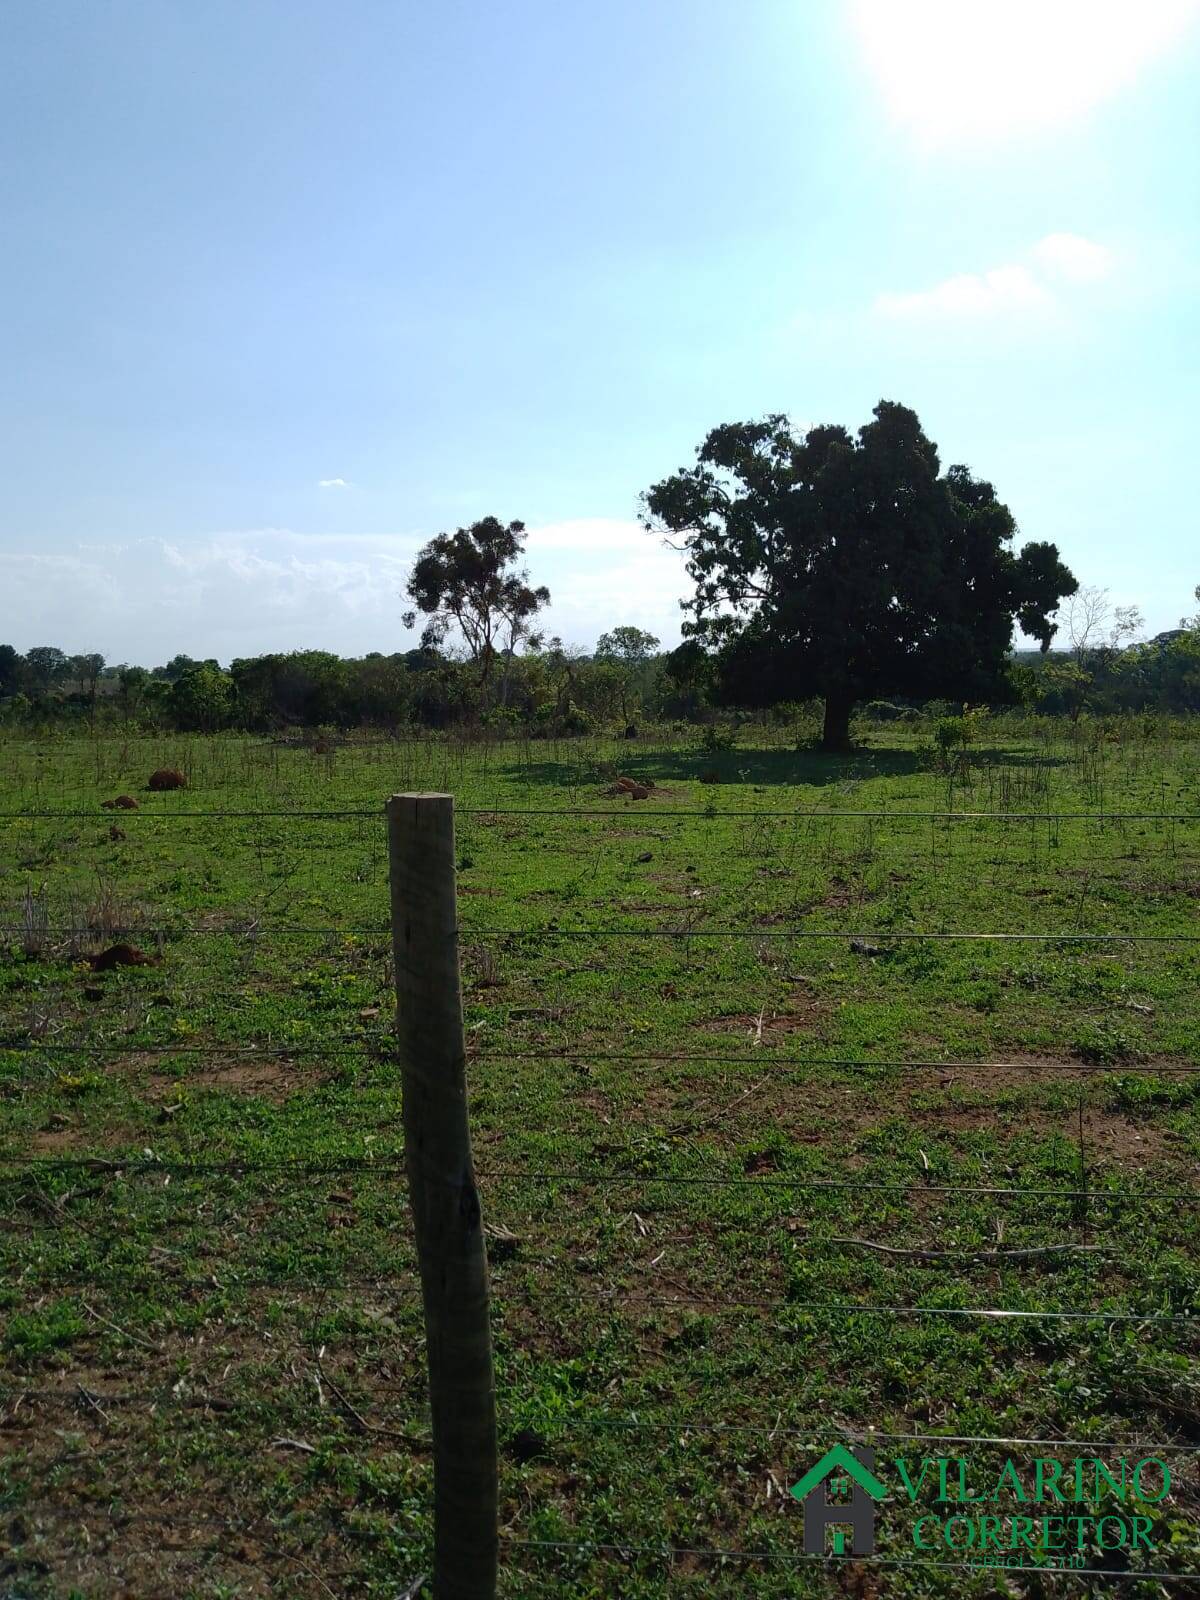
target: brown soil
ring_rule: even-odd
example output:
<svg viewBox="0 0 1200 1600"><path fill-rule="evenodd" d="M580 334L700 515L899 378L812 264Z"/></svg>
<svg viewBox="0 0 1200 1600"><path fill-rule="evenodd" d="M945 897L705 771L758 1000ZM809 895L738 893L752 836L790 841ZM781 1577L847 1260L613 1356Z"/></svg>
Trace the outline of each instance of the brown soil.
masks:
<svg viewBox="0 0 1200 1600"><path fill-rule="evenodd" d="M747 1097L744 1092L758 1082L752 1064L704 1094L701 1106L690 1093L687 1119L709 1122L708 1137L735 1144L767 1130L781 1130L802 1144L845 1146L847 1139L867 1132L898 1115L917 1127L925 1123L931 1130L991 1131L1001 1137L1045 1137L1057 1132L1075 1143L1079 1133L1078 1111L1040 1106L1031 1098L1038 1085L1054 1081L1091 1082L1095 1075L1063 1062L1057 1070L1042 1066L1030 1072L1013 1063L949 1069L942 1075L932 1070L858 1084L810 1077L802 1083L778 1081L772 1075ZM1159 1122L1091 1104L1083 1109L1083 1136L1086 1153L1099 1163L1134 1170L1180 1160L1176 1137ZM980 1103L929 1106L920 1102L945 1091L978 1091ZM997 1104L997 1099L1018 1087L1032 1095L1018 1105ZM773 1071L766 1060L763 1074Z"/></svg>
<svg viewBox="0 0 1200 1600"><path fill-rule="evenodd" d="M186 787L187 780L185 774L179 769L162 768L153 772L148 779L147 788L152 791L158 792L176 790Z"/></svg>
<svg viewBox="0 0 1200 1600"><path fill-rule="evenodd" d="M121 967L130 967L153 966L159 964L159 958L151 955L135 946L122 942L113 945L96 954L86 956L85 960L94 972L105 972Z"/></svg>
<svg viewBox="0 0 1200 1600"><path fill-rule="evenodd" d="M760 1013L745 1012L712 1019L700 1025L702 1032L737 1036L766 1046L786 1040L798 1033L818 1034L820 1024L832 1011L831 1003L798 993L791 998L788 1011L765 1010Z"/></svg>
<svg viewBox="0 0 1200 1600"><path fill-rule="evenodd" d="M229 1057L224 1060L208 1058L201 1064L188 1068L181 1077L153 1078L146 1083L146 1094L155 1101L171 1101L198 1090L218 1090L225 1093L265 1098L276 1104L282 1103L300 1089L313 1087L317 1079L292 1058L263 1056L258 1058Z"/></svg>

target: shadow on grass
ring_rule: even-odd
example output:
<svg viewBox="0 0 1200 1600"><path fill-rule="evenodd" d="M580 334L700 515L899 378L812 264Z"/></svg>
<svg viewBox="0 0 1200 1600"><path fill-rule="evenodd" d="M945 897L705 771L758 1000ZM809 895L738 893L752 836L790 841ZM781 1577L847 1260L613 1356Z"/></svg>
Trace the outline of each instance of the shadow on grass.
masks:
<svg viewBox="0 0 1200 1600"><path fill-rule="evenodd" d="M616 752L603 769L666 786L673 781L696 781L704 772L716 773L720 784L779 785L821 787L876 778L906 776L930 771L927 756L912 749L859 747L847 755L828 754L819 750L740 749L712 754L698 748L681 750L643 749L632 743L625 750ZM588 764L563 759L513 763L508 772L528 784L556 789L588 782ZM1000 766L1030 768L1064 765L1066 759L1010 749L990 748L970 752L972 767ZM600 761L591 763L596 782L602 781Z"/></svg>

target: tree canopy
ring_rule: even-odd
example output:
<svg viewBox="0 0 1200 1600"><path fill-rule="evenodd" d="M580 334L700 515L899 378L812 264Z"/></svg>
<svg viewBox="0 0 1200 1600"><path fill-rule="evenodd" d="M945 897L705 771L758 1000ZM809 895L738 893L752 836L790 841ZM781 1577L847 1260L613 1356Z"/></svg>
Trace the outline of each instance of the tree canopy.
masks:
<svg viewBox="0 0 1200 1600"><path fill-rule="evenodd" d="M524 552L524 524L518 520L505 525L491 515L451 534L442 532L421 549L407 583L407 593L419 611L430 617L421 642L428 647L438 647L453 627L457 628L479 673L480 685L488 685L497 655L512 655L519 641L529 633L531 619L550 599L548 587L531 588L526 569L517 566ZM406 626L414 624L415 611L405 617Z"/></svg>
<svg viewBox="0 0 1200 1600"><path fill-rule="evenodd" d="M621 625L601 634L597 641L594 654L599 659L610 659L633 665L640 665L651 659L659 647L660 641L655 635L631 625Z"/></svg>
<svg viewBox="0 0 1200 1600"><path fill-rule="evenodd" d="M1014 554L1015 519L991 486L958 465L941 474L936 447L908 407L883 400L855 437L838 425L798 431L784 414L715 428L699 448L696 464L660 481L643 496L645 526L682 540L695 586L683 632L721 650L721 674L729 696L743 704L767 704L817 693L825 700L824 745L845 749L854 702L884 692L915 696L951 694L960 699L994 696L1003 677L1015 623L1046 650L1055 631L1050 616L1077 585L1052 543L1030 543Z"/></svg>

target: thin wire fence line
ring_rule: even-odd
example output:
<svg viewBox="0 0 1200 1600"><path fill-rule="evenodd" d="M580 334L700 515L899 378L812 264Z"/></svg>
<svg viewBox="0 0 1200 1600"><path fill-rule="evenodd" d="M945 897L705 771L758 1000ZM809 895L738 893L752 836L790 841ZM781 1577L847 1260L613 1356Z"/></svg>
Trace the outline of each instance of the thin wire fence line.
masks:
<svg viewBox="0 0 1200 1600"><path fill-rule="evenodd" d="M80 1501L69 1509L56 1500L51 1509L67 1518L87 1514L92 1517L106 1518L115 1532L136 1525L161 1526L182 1532L192 1529L209 1528L236 1534L267 1531L279 1535L301 1531L315 1522L327 1532L344 1532L344 1523L337 1513L322 1512L314 1514L309 1509L281 1508L240 1520L206 1515L181 1517L179 1513L157 1513L128 1511L93 1501ZM225 1555L242 1567L249 1565L245 1557L232 1554L228 1545L165 1545L149 1550L124 1551L141 1559L163 1551L169 1556L187 1559L196 1555ZM305 1566L285 1550L268 1547L254 1560ZM362 1571L326 1569L324 1576L361 1579ZM414 1554L423 1547L416 1545L394 1544L389 1540L389 1549ZM36 1499L21 1501L23 1512L41 1517L46 1513L36 1511ZM311 1577L315 1569L305 1568Z"/></svg>
<svg viewBox="0 0 1200 1600"><path fill-rule="evenodd" d="M419 1322L422 1310L417 1262L410 1263L408 1280L402 1285L330 1274L326 1277L304 1272L238 1277L236 1268L209 1265L197 1267L195 1275L187 1278L166 1274L173 1258L179 1262L179 1252L161 1251L153 1261L121 1262L106 1260L102 1263L110 1274L122 1273L123 1279L99 1285L95 1273L47 1270L36 1281L46 1289L81 1289L96 1297L111 1293L114 1287L131 1291L135 1284L123 1280L140 1280L151 1273L159 1283L169 1282L172 1287L226 1294L236 1291L264 1291L279 1298L309 1294L321 1296L321 1303L315 1308L310 1301L298 1301L297 1308L309 1314L320 1310L332 1291L342 1289L361 1291L386 1302L398 1313L409 1312ZM356 1310L360 1308L341 1305L327 1308L327 1314ZM29 1287L20 1275L13 1275L9 1282ZM380 1338L395 1333L395 1329L378 1329ZM335 1342L341 1342L346 1335L338 1334ZM132 1338L123 1328L114 1330Z"/></svg>
<svg viewBox="0 0 1200 1600"><path fill-rule="evenodd" d="M1149 1323L1157 1325L1200 1326L1200 1314L1139 1312L1125 1310L979 1307L957 1307L846 1302L817 1302L783 1299L731 1299L716 1292L712 1295L642 1296L624 1291L590 1291L572 1283L567 1290L571 1298L656 1309L686 1309L703 1306L713 1315L715 1310L757 1310L826 1317L941 1317L988 1320Z"/></svg>
<svg viewBox="0 0 1200 1600"><path fill-rule="evenodd" d="M751 1065L788 1071L804 1067L949 1072L1000 1069L1030 1071L1129 1074L1200 1073L1200 1063L1160 1062L1083 1062L1042 1059L918 1060L781 1056L772 1055L769 1043L750 1054L689 1054L685 1052L625 1052L536 1049L481 1050L467 1048L467 1062L490 1060L553 1060L575 1063L609 1064ZM192 1056L204 1059L255 1060L304 1056L337 1058L352 1053L384 1050L383 1061L396 1052L395 1037L391 1033L317 1043L296 1042L290 1045L215 1044L203 1046L140 1044L128 1039L99 1039L95 1043L38 1041L0 1042L0 1054L54 1055L74 1053L96 1055L122 1050L132 1055L158 1057Z"/></svg>
<svg viewBox="0 0 1200 1600"><path fill-rule="evenodd" d="M822 1553L786 1552L767 1549L751 1550L721 1547L674 1546L666 1543L649 1545L611 1541L565 1541L520 1539L502 1532L500 1541L509 1548L614 1555L627 1559L636 1555L671 1561L682 1559L794 1563L821 1562L831 1566L860 1565L892 1568L941 1569L1000 1575L1019 1572L1128 1581L1188 1582L1200 1579L1200 1572L1176 1573L1146 1569L1113 1569L1046 1565L1034 1563L1003 1566L991 1563L946 1560L936 1557L838 1556Z"/></svg>
<svg viewBox="0 0 1200 1600"><path fill-rule="evenodd" d="M678 817L698 817L709 821L725 819L802 821L812 819L1032 822L1083 821L1119 824L1130 821L1200 823L1200 812L1025 811L881 810L824 808L791 811L694 807L653 808L640 801L627 806L563 808L511 807L456 807L457 817L532 816L569 819L579 817L669 820ZM383 808L223 810L174 810L166 813L139 809L114 808L124 819L166 821L206 819L231 820L278 819L310 820L379 819ZM64 810L0 811L0 821L61 820L100 820L97 810L112 810L99 802L96 810Z"/></svg>
<svg viewBox="0 0 1200 1600"><path fill-rule="evenodd" d="M942 1318L1002 1322L1122 1323L1158 1326L1200 1327L1200 1314L1077 1307L963 1307L897 1303L804 1301L785 1298L731 1298L718 1294L643 1295L631 1290L595 1290L572 1282L562 1286L562 1293L573 1303L593 1303L624 1309L682 1311L703 1308L708 1316L731 1311L755 1311L848 1321L862 1317L895 1319ZM305 1290L326 1295L335 1287L355 1287L355 1280L282 1278L238 1279L230 1273L213 1291L254 1290L299 1294ZM492 1279L492 1306L537 1304L540 1309L562 1281L559 1273L549 1286L538 1284L536 1291L528 1285L512 1285ZM94 1276L75 1274L52 1274L45 1287L88 1289L97 1292ZM361 1286L391 1303L402 1300L393 1287L377 1285L368 1280ZM405 1305L416 1314L421 1303L415 1268ZM378 1336L384 1338L389 1330L379 1329ZM124 1328L115 1331L130 1337Z"/></svg>
<svg viewBox="0 0 1200 1600"><path fill-rule="evenodd" d="M1011 1255L1014 1265L1037 1258L1075 1252L1083 1245L1106 1264L1135 1269L1140 1258L1119 1253L1129 1231L1107 1223L1108 1232L1101 1232L1090 1222L1087 1239L1026 1240L1001 1248L991 1236L974 1244L957 1242L951 1250L936 1243L896 1241L893 1266L910 1257L914 1266L944 1264L952 1259L996 1261ZM25 1194L14 1197L16 1204L38 1205L39 1217L0 1214L0 1228L11 1233L52 1235L61 1241L66 1225L110 1248L132 1244L128 1231L106 1232L89 1211L75 1212L40 1190L35 1197ZM766 1226L785 1227L793 1239L795 1214L787 1212L773 1218L701 1219L689 1230L643 1234L653 1246L707 1246L713 1238L739 1237ZM229 1211L209 1216L154 1215L155 1237L211 1230L214 1225L237 1228L244 1221L234 1204ZM802 1236L806 1255L826 1250L842 1252L848 1247L873 1249L874 1241L807 1232ZM186 1260L195 1266L204 1261L204 1270L243 1271L236 1258L220 1253L220 1245L201 1245ZM362 1245L357 1252L348 1246L342 1259L331 1266L312 1263L274 1281L292 1282L321 1269L322 1282L333 1271L345 1271L347 1260L363 1253ZM574 1263L561 1255L530 1256L523 1251L519 1262L525 1270L559 1270ZM370 1277L339 1279L347 1288L384 1290L390 1279L379 1271ZM254 1239L264 1252L278 1251L283 1239L261 1227ZM106 1267L120 1266L134 1272L147 1264L143 1259L114 1260L106 1256ZM627 1270L645 1263L616 1253L606 1265ZM172 1190L170 1197L191 1208L195 1197L180 1186ZM329 1195L309 1195L312 1209L323 1209L332 1203ZM181 1252L150 1244L147 1255L178 1256ZM414 1270L415 1259L405 1262L396 1256L391 1270ZM560 1242L560 1249L584 1249L585 1241ZM399 1210L408 1204L407 1195L397 1192L392 1196ZM492 1266L498 1272L504 1264L503 1258ZM340 1202L347 1203L355 1197L343 1196Z"/></svg>
<svg viewBox="0 0 1200 1600"><path fill-rule="evenodd" d="M627 1541L599 1540L539 1540L523 1538L501 1531L501 1544L508 1549L585 1556L612 1555L624 1560L636 1556L671 1562L681 1559L783 1563L820 1562L827 1566L857 1565L896 1569L1014 1572L1108 1579L1113 1583L1151 1580L1162 1583L1200 1581L1200 1572L1071 1567L1036 1564L1002 1567L932 1557L848 1556L767 1549L749 1550L731 1547L678 1546L662 1543L648 1545ZM89 1512L103 1514L116 1532L130 1526L218 1529L227 1534L268 1531L282 1535L323 1519L281 1508L240 1520L210 1516L189 1516L184 1522L175 1514L124 1511L90 1505ZM170 1547L167 1554L189 1558L199 1555L228 1554L227 1547ZM284 1549L267 1549L263 1554L267 1561L301 1564ZM425 1545L392 1543L388 1547L397 1554L427 1553ZM355 1569L327 1570L317 1579L357 1576ZM53 1506L66 1518L78 1515L85 1507L82 1501L72 1508ZM311 1577L316 1569L306 1568Z"/></svg>
<svg viewBox="0 0 1200 1600"><path fill-rule="evenodd" d="M787 1070L803 1067L866 1068L889 1070L950 1072L1001 1069L1055 1072L1118 1073L1135 1072L1177 1072L1190 1075L1200 1072L1200 1063L1119 1063L1060 1061L1044 1059L920 1060L778 1056L771 1055L771 1045L762 1045L756 1053L692 1055L680 1052L593 1052L540 1050L468 1050L467 1062L483 1060L554 1060L602 1065L610 1062L623 1064L644 1063L689 1065L749 1065Z"/></svg>
<svg viewBox="0 0 1200 1600"><path fill-rule="evenodd" d="M390 1045L391 1054L395 1053L394 1035L364 1036L310 1043L299 1041L289 1044L226 1044L190 1045L140 1044L130 1038L99 1037L93 1044L80 1041L36 1041L0 1042L0 1053L36 1055L72 1054L100 1055L118 1051L140 1056L165 1057L185 1056L206 1059L271 1059L301 1055L340 1057L345 1054L376 1049L382 1045Z"/></svg>
<svg viewBox="0 0 1200 1600"><path fill-rule="evenodd" d="M6 1393L0 1391L0 1410L15 1404L71 1405L82 1409L102 1405L153 1404L191 1410L209 1410L222 1415L233 1413L257 1414L274 1409L278 1401L217 1394L204 1390L166 1386L155 1389L112 1392L77 1381L75 1389L40 1389L15 1387ZM287 1394L286 1409L303 1413L322 1412L327 1416L341 1414L336 1399L307 1398L302 1391ZM408 1430L389 1427L385 1431L394 1440L404 1433L404 1441L414 1448L428 1450L433 1440L409 1434ZM279 1376L295 1392L296 1380L290 1373L284 1373ZM384 1414L397 1421L397 1412Z"/></svg>
<svg viewBox="0 0 1200 1600"><path fill-rule="evenodd" d="M148 1271L162 1274L169 1258L194 1269L196 1283L221 1276L225 1287L341 1288L397 1298L411 1287L410 1282L376 1276L361 1277L345 1274L344 1263L321 1270L312 1265L270 1275L241 1276L246 1270L235 1258L215 1255L202 1247L186 1255L180 1250L151 1245L140 1259L115 1259L107 1252L128 1242L128 1234L107 1232L72 1212L64 1212L56 1223L7 1218L0 1219L0 1230L13 1233L52 1235L61 1242L65 1229L78 1228L81 1248L84 1238L97 1241L104 1250L103 1268L133 1275ZM897 1257L880 1265L943 1268L955 1262L1003 1265L996 1257L1011 1256L1013 1268L1080 1250L1078 1241L1062 1241L997 1250L986 1243L947 1251L921 1244L899 1246ZM1132 1272L1141 1264L1138 1253L1121 1254L1118 1239L1091 1240L1086 1249L1101 1264ZM748 1232L750 1223L697 1233L656 1234L653 1245L700 1246L707 1244L715 1231L718 1236ZM851 1245L869 1248L871 1242L809 1235L803 1240L808 1259L829 1253L840 1255ZM526 1272L562 1272L573 1264L559 1257L521 1254L520 1269ZM56 1284L95 1285L95 1274L73 1275L42 1260L37 1266L52 1274ZM157 1237L178 1237L197 1224L186 1219L154 1218ZM630 1272L646 1264L626 1255L606 1262L607 1268ZM391 1270L416 1274L418 1267L415 1258L405 1263L397 1258ZM493 1275L503 1272L504 1260L492 1264ZM278 1249L280 1241L268 1238L265 1245ZM315 1204L328 1205L327 1196Z"/></svg>
<svg viewBox="0 0 1200 1600"><path fill-rule="evenodd" d="M478 926L458 929L460 939L499 939L516 940L665 938L687 942L698 940L758 940L773 939L877 942L882 946L912 941L1027 942L1074 944L1136 943L1141 944L1200 944L1200 934L1089 933L1067 930L1040 932L855 930L821 930L772 926L748 929L662 928L513 928ZM391 942L391 926L369 925L315 926L253 923L245 927L216 928L202 925L153 926L119 922L102 931L82 926L56 926L37 929L39 938L67 940L100 939L123 933L173 940L183 937L229 938L257 942L269 937L349 937ZM25 924L0 924L0 936L28 936Z"/></svg>
<svg viewBox="0 0 1200 1600"><path fill-rule="evenodd" d="M903 1433L870 1428L840 1430L836 1441L866 1446L878 1442L937 1446L954 1444L1036 1449L1059 1449L1070 1446L1135 1454L1140 1457L1200 1455L1200 1445L1164 1440L1115 1440L1059 1436L1048 1438L1005 1436ZM158 1403L199 1410L254 1412L270 1408L271 1402L250 1397L217 1394L204 1389L170 1386L147 1390L110 1391L79 1383L73 1388L52 1389L15 1386L0 1392L0 1407L28 1402L80 1406L96 1401L109 1405ZM824 1449L835 1430L782 1425L768 1417L758 1422L720 1423L682 1413L673 1418L599 1418L583 1412L555 1420L568 1435L577 1427L627 1432L728 1434L773 1440L786 1438L794 1448ZM296 1410L338 1410L334 1402L290 1398ZM370 1383L372 1393L400 1393L396 1385ZM428 1448L432 1439L412 1437L407 1441L416 1447ZM294 1384L291 1373L280 1373L280 1378ZM416 1409L429 1404L424 1398Z"/></svg>
<svg viewBox="0 0 1200 1600"><path fill-rule="evenodd" d="M837 1441L867 1446L877 1442L928 1445L948 1444L1035 1448L1039 1449L1074 1446L1151 1455L1200 1455L1200 1445L1167 1441L1088 1439L1067 1436L1048 1438L891 1432L867 1427L836 1430ZM560 1420L570 1426L621 1431L726 1433L803 1441L812 1449L824 1449L834 1428L804 1428L797 1425L782 1426L777 1419L764 1419L760 1422L716 1422L681 1412L668 1418L656 1413L648 1419L632 1414L629 1419L596 1417L582 1411Z"/></svg>
<svg viewBox="0 0 1200 1600"><path fill-rule="evenodd" d="M1200 1191L1141 1189L1112 1189L1098 1185L1086 1188L936 1184L915 1175L910 1181L887 1182L772 1176L745 1177L654 1172L592 1172L576 1170L483 1169L474 1174L478 1183L505 1182L599 1184L641 1184L825 1191L848 1191L1077 1199L1118 1204L1154 1201L1200 1205ZM77 1170L96 1172L140 1172L179 1175L239 1175L292 1173L299 1177L362 1173L405 1173L404 1163L396 1158L344 1158L320 1164L287 1159L273 1161L228 1160L208 1162L165 1157L63 1156L17 1156L0 1154L0 1171Z"/></svg>
<svg viewBox="0 0 1200 1600"><path fill-rule="evenodd" d="M1200 943L1200 934L1087 933L1068 930L1044 932L988 932L978 931L822 930L770 927L746 929L660 928L511 929L492 927L460 928L461 938L547 938L581 939L668 938L688 941L698 939L788 939L839 940L888 943L915 941L968 941L1094 943Z"/></svg>

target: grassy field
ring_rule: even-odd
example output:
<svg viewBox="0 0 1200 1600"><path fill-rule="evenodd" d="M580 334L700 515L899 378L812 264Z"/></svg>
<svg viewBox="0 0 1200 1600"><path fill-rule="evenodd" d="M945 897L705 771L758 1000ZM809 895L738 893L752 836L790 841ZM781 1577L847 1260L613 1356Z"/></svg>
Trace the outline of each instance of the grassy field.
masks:
<svg viewBox="0 0 1200 1600"><path fill-rule="evenodd" d="M1200 1570L1200 1369L1193 1315L1200 1283L1200 730L1129 727L1118 737L1033 727L965 757L938 760L917 731L876 728L855 758L824 758L753 733L715 755L693 733L631 743L347 743L324 752L253 739L7 742L0 749L0 1222L4 1255L0 1349L0 1593L25 1596L396 1596L429 1567L430 1477L419 1304L404 1189L392 1030L383 798L400 789L455 793L471 1112L492 1260L502 1444L503 1593L519 1597L1004 1595L1088 1592L1095 1580L803 1561L791 1484L836 1438L901 1435L1104 1441L1167 1457L1179 1474L1169 1541L1144 1563L1165 1574ZM85 960L121 936L154 962L100 974ZM903 1560L914 1548L884 1505L877 1551ZM145 777L161 764L187 770L186 791L148 795ZM648 802L609 797L615 772L655 781ZM1196 1593L1140 1578L1121 1594ZM1038 1448L979 1446L980 1462ZM137 812L100 808L119 793L137 796ZM995 1308L1070 1316L981 1317Z"/></svg>

